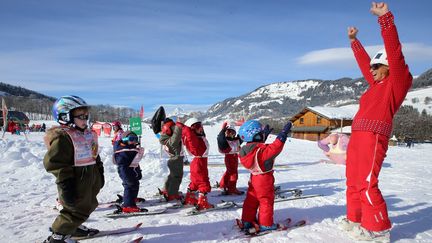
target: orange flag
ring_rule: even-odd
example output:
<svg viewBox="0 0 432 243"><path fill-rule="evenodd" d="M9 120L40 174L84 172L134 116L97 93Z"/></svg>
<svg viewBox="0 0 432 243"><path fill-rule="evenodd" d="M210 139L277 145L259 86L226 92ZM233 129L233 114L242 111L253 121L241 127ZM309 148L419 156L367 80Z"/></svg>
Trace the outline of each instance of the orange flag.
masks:
<svg viewBox="0 0 432 243"><path fill-rule="evenodd" d="M141 106L140 113L140 117L142 121L144 117L144 109L142 104Z"/></svg>

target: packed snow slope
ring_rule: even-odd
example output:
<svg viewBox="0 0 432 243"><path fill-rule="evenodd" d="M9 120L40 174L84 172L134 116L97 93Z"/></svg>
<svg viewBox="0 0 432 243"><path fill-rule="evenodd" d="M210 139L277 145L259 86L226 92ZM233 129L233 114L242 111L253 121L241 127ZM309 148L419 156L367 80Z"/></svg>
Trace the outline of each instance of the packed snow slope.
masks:
<svg viewBox="0 0 432 243"><path fill-rule="evenodd" d="M326 196L275 204L275 222L289 217L294 220L307 219L307 226L287 232L278 232L251 239L252 242L352 242L345 233L337 229L337 223L345 214L345 166L319 162L325 157L314 142L290 139L276 161L276 165L285 165L276 167L275 175L276 183L284 188L300 188L307 194L321 193ZM0 215L0 242L41 242L50 234L48 229L58 213L51 208L55 205L56 189L54 177L45 171L43 165L43 157L46 151L42 133L33 133L28 135L28 141L22 136L6 134L4 139L0 141L0 203L2 211ZM380 186L387 203L393 226L391 237L392 242L432 242L432 162L432 144L416 144L412 149L402 146L390 147L380 176ZM241 218L241 209L236 208L211 212L195 216L184 216L189 209L172 209L161 215L116 219L110 219L103 216L113 210L98 208L84 225L103 230L130 226L142 221L143 227L138 231L122 235L92 239L85 242L127 242L142 235L145 242L245 242L238 230L234 225L235 218ZM156 138L150 129L144 128L142 142L146 150L141 166L143 173L139 196L151 199L163 183L168 172L164 159L160 159L160 147ZM122 193L122 186L115 165L111 163L112 150L110 138L101 136L100 141L100 154L105 166L105 186L97 198L102 202L110 201L116 198L116 193ZM216 138L220 125L204 127L210 144L210 164L223 165L223 158L217 151ZM212 184L220 179L224 171L224 167L211 165L208 170ZM215 189L209 194L209 201L216 204L220 199L242 201L244 196L218 197L219 191ZM240 166L238 186L244 191L250 174ZM184 179L180 189L185 193L189 180L189 167L185 167ZM165 206L160 204L156 206L148 206L149 210ZM271 142L276 138L273 134L267 141Z"/></svg>

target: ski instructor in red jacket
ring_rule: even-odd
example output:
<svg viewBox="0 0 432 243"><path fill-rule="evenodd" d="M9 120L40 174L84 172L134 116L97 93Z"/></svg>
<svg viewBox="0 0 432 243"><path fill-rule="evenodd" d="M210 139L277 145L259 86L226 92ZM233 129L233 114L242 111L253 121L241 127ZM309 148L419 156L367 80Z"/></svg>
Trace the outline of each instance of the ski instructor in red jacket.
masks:
<svg viewBox="0 0 432 243"><path fill-rule="evenodd" d="M347 218L342 220L340 227L348 231L351 236L357 240L377 240L389 243L391 223L388 216L386 203L378 187L378 178L388 147L388 143L392 130L392 120L402 103L412 83L412 77L406 64L402 52L402 48L394 21L394 15L389 11L387 3L377 3L373 2L370 12L378 17L378 22L380 26L385 49L378 52L371 59L356 36L359 31L354 27L348 27L348 35L354 55L364 77L370 86L360 99L359 109L352 122L352 134L347 151L346 176L347 189L346 193L347 203Z"/></svg>

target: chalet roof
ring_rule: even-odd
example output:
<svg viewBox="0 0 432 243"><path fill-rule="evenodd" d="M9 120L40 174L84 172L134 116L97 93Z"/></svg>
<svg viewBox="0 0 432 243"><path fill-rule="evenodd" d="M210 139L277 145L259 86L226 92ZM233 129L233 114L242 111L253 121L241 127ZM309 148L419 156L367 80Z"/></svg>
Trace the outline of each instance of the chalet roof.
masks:
<svg viewBox="0 0 432 243"><path fill-rule="evenodd" d="M293 132L309 132L322 133L326 131L328 127L324 126L302 126L300 127L294 127L290 130Z"/></svg>
<svg viewBox="0 0 432 243"><path fill-rule="evenodd" d="M330 131L330 133L338 133L351 134L351 126L344 126L343 128L342 126L342 130L339 126L339 128L336 128Z"/></svg>
<svg viewBox="0 0 432 243"><path fill-rule="evenodd" d="M304 115L306 112L310 111L321 116L331 120L334 119L343 119L352 120L354 117L358 109L358 105L347 105L349 106L335 107L316 106L314 107L306 107L291 118L291 121L293 121Z"/></svg>

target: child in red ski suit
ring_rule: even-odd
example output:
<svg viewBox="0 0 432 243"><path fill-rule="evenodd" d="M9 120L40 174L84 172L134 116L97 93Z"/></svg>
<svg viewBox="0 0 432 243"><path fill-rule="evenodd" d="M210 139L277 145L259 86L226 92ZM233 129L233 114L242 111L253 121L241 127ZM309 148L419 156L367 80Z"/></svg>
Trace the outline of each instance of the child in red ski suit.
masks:
<svg viewBox="0 0 432 243"><path fill-rule="evenodd" d="M207 201L206 194L210 192L211 188L208 173L208 157L209 145L205 135L203 127L200 121L195 118L191 118L186 121L182 130L182 141L187 150L193 157L193 158L190 164L190 183L183 204L196 205L198 210L208 209L214 207L214 206ZM198 200L196 198L196 191L199 195Z"/></svg>
<svg viewBox="0 0 432 243"><path fill-rule="evenodd" d="M274 185L273 166L275 158L279 155L282 150L292 125L290 121L286 124L273 143L269 144L264 143L271 130L267 124L263 130L260 123L255 120L249 120L243 124L239 130L240 138L247 143L240 149L240 160L243 166L251 172L248 191L243 205L242 218L242 226L245 231L253 225L259 224L260 231L271 230L278 228L273 222L274 190ZM259 211L257 221L257 211Z"/></svg>
<svg viewBox="0 0 432 243"><path fill-rule="evenodd" d="M354 55L364 77L369 84L369 89L361 96L359 109L353 120L352 133L348 147L346 169L347 183L347 218L342 221L340 227L350 232L356 240L372 240L381 239L385 242L390 242L390 235L389 230L391 226L387 211L386 203L378 187L378 178L388 147L388 141L391 135L393 118L403 101L412 83L412 77L406 64L402 52L402 48L394 22L394 15L389 11L386 3L372 3L371 12L378 17L385 48L379 52L371 59L356 36L358 31L355 27L348 27L348 35Z"/></svg>
<svg viewBox="0 0 432 243"><path fill-rule="evenodd" d="M235 125L233 124L228 125L225 121L222 126L222 129L218 135L217 139L219 152L226 155L224 160L226 167L226 171L220 180L219 187L224 190L224 193L228 195L240 195L244 193L244 192L238 190L236 186L238 177L238 154L240 149L241 139L236 134Z"/></svg>

